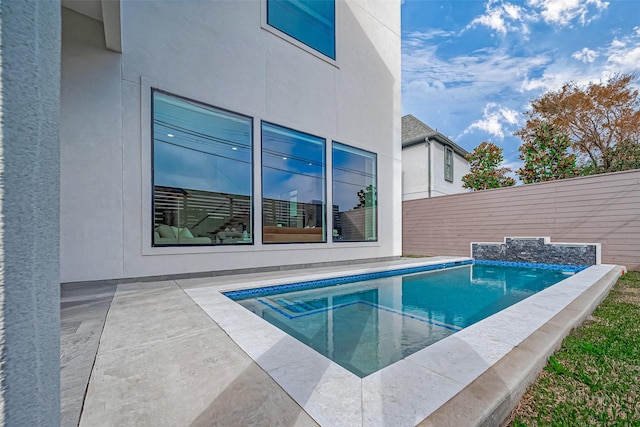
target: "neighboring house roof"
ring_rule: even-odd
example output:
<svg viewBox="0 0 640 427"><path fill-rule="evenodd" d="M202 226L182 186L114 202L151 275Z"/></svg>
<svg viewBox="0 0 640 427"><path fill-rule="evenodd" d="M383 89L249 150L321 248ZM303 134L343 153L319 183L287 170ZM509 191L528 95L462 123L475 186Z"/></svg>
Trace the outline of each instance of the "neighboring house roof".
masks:
<svg viewBox="0 0 640 427"><path fill-rule="evenodd" d="M430 127L412 115L410 114L402 117L402 148L422 143L430 139L436 140L442 144L450 146L455 152L464 157L469 153L446 136Z"/></svg>

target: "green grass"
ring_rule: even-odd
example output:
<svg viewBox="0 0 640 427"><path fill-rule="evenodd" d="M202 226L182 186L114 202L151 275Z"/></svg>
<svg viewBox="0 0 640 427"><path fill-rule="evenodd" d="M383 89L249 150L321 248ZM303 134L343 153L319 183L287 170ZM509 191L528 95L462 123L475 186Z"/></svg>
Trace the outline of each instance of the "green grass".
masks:
<svg viewBox="0 0 640 427"><path fill-rule="evenodd" d="M585 324L571 333L563 342L561 349L556 352L535 382L527 391L512 415L510 425L515 427L530 426L640 426L640 272L629 272L620 278L608 296Z"/></svg>

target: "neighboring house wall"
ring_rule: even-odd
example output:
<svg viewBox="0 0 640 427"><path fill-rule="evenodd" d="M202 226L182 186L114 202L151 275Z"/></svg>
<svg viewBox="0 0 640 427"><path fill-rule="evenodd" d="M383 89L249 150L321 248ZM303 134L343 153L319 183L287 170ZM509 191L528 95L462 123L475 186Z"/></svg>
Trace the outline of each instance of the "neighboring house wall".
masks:
<svg viewBox="0 0 640 427"><path fill-rule="evenodd" d="M431 181L430 175L428 148L427 143L422 144L418 144L408 147L402 149L402 192L403 200L410 200L430 197L429 185Z"/></svg>
<svg viewBox="0 0 640 427"><path fill-rule="evenodd" d="M400 38L400 2L336 1L336 62L326 61L261 27L266 2L185 2L121 2L122 54L106 51L100 22L63 8L62 113L62 204L61 281L66 282L179 274L316 262L396 256L401 254ZM151 87L253 118L253 188L254 244L248 246L152 247L151 128ZM268 245L261 244L261 120L327 139L326 206L332 206L331 181L331 140L376 153L378 193L378 241L355 244L331 241L331 214L327 215L327 243Z"/></svg>
<svg viewBox="0 0 640 427"><path fill-rule="evenodd" d="M602 262L623 265L632 270L640 270L640 180L640 170L606 174L462 194L436 198L403 202L403 254L468 256L470 252L470 242L502 242L504 237L550 237L553 243L600 243L602 247Z"/></svg>
<svg viewBox="0 0 640 427"><path fill-rule="evenodd" d="M445 180L445 146L437 141L431 141L427 143L421 143L403 148L402 153L403 200L411 200L464 192L468 191L462 187L462 176L469 173L469 166L467 161L454 150L453 157L453 181Z"/></svg>
<svg viewBox="0 0 640 427"><path fill-rule="evenodd" d="M0 243L0 424L8 426L60 426L60 374L59 211L59 171L60 7L57 1L1 1L0 9Z"/></svg>
<svg viewBox="0 0 640 427"><path fill-rule="evenodd" d="M432 197L437 196L459 193L468 191L462 187L462 176L469 173L469 168L468 163L464 158L454 151L453 154L453 180L449 181L445 179L445 146L436 142L432 142L433 156L433 173L434 181Z"/></svg>

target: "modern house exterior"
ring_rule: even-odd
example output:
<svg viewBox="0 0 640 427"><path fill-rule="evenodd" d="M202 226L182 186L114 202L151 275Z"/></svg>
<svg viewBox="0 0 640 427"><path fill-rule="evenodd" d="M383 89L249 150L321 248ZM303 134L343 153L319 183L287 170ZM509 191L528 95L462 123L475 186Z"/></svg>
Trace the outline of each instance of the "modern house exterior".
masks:
<svg viewBox="0 0 640 427"><path fill-rule="evenodd" d="M60 283L113 282L142 278L215 274L221 271L272 268L328 262L396 257L401 250L400 1L332 0L320 2L266 0L154 2L107 0L43 0L35 2L0 2L0 224L0 309L0 421L9 425L60 425Z"/></svg>
<svg viewBox="0 0 640 427"><path fill-rule="evenodd" d="M394 257L401 254L400 33L400 2L340 1L287 2L272 0L195 2L62 1L61 157L61 282L75 282L189 274L357 259Z"/></svg>
<svg viewBox="0 0 640 427"><path fill-rule="evenodd" d="M415 117L409 114L402 117L402 195L403 201L466 192L462 185L462 177L469 172L469 165L465 157L469 153L446 136L430 127Z"/></svg>

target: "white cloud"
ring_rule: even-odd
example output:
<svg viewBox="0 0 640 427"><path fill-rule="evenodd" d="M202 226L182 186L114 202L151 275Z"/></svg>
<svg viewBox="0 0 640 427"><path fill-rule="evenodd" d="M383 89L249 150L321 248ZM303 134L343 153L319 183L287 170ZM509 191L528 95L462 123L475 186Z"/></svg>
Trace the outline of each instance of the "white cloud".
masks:
<svg viewBox="0 0 640 427"><path fill-rule="evenodd" d="M483 118L472 123L464 132L465 135L476 130L483 131L501 140L504 138L506 128L518 124L518 112L495 103L488 103L485 107L483 113Z"/></svg>
<svg viewBox="0 0 640 427"><path fill-rule="evenodd" d="M581 85L585 85L591 82L600 80L602 76L601 68L595 67L574 66L560 61L546 68L541 77L531 79L527 78L522 83L522 90L528 92L542 92L558 90L566 83L571 82Z"/></svg>
<svg viewBox="0 0 640 427"><path fill-rule="evenodd" d="M585 47L581 51L577 51L572 54L572 57L577 60L581 61L585 63L593 63L598 56L598 53L595 51Z"/></svg>
<svg viewBox="0 0 640 427"><path fill-rule="evenodd" d="M578 20L583 26L600 17L600 13L608 7L609 3L602 0L528 0L525 6L497 0L488 0L485 6L485 13L473 19L466 29L478 26L484 26L504 36L509 32L519 32L527 36L530 32L528 24L532 22L537 22L541 19L548 24L560 26L570 26L574 20Z"/></svg>
<svg viewBox="0 0 640 427"><path fill-rule="evenodd" d="M470 130L486 129L491 135L498 135L501 139L514 130L513 126L517 121L519 108L526 103L523 98L522 81L535 70L543 69L549 66L551 59L544 54L538 54L527 57L516 56L509 54L506 48L486 48L445 59L440 56L438 48L438 41L403 38L402 61L402 96L403 114L412 113L431 126L436 127L446 134L458 135L455 139L464 136L463 129L468 128L472 122L476 121L474 129L468 130L469 141L474 140ZM502 111L498 108L492 118L480 116L487 104L500 97L499 93L522 94L510 96L511 102L502 101Z"/></svg>
<svg viewBox="0 0 640 427"><path fill-rule="evenodd" d="M448 31L441 29L433 29L425 31L414 31L403 35L403 43L405 38L410 41L425 41L434 39L438 38L451 37L456 35L456 32L452 31Z"/></svg>
<svg viewBox="0 0 640 427"><path fill-rule="evenodd" d="M503 4L503 9L504 11L509 17L510 18L514 20L519 20L521 16L522 7L508 3L504 3L506 4Z"/></svg>
<svg viewBox="0 0 640 427"><path fill-rule="evenodd" d="M626 43L617 39L614 39L611 44L611 48L623 48L626 44Z"/></svg>
<svg viewBox="0 0 640 427"><path fill-rule="evenodd" d="M546 23L555 25L566 26L576 19L583 25L587 25L593 20L599 18L599 13L608 7L609 3L601 0L529 0L528 5L532 7L541 9L540 14ZM593 8L595 8L593 15L589 16Z"/></svg>
<svg viewBox="0 0 640 427"><path fill-rule="evenodd" d="M500 11L495 10L491 11L488 11L488 13L477 18L472 21L471 26L478 24L486 26L502 34L506 34L507 30L505 22L501 15Z"/></svg>
<svg viewBox="0 0 640 427"><path fill-rule="evenodd" d="M485 26L505 36L507 32L515 32L520 31L525 34L530 33L524 19L525 14L522 6L502 2L498 3L497 0L489 0L485 6L485 14L479 16L472 21L467 27L467 29L480 25Z"/></svg>
<svg viewBox="0 0 640 427"><path fill-rule="evenodd" d="M606 50L606 61L604 68L603 77L610 76L617 73L640 72L640 27L635 27L629 36L614 39Z"/></svg>
<svg viewBox="0 0 640 427"><path fill-rule="evenodd" d="M636 72L640 71L640 45L632 48L613 51L607 59L607 63L606 70L613 72L617 71L620 72Z"/></svg>
<svg viewBox="0 0 640 427"><path fill-rule="evenodd" d="M402 56L403 82L403 89L421 81L423 88L430 88L438 90L446 88L449 94L460 95L462 99L469 101L475 96L483 98L490 93L494 92L496 87L520 91L521 81L533 69L547 66L551 59L542 54L534 55L527 57L518 57L511 55L505 50L501 48L485 48L447 59L440 58L438 54L438 42L413 38L408 34L403 40Z"/></svg>
<svg viewBox="0 0 640 427"><path fill-rule="evenodd" d="M611 41L609 45L592 49L587 48L574 52L571 57L589 66L577 65L569 61L557 60L546 68L541 76L533 78L526 78L522 83L521 90L526 92L533 91L540 91L559 90L566 82L573 82L579 85L587 85L591 83L605 81L616 74L623 73L640 72L640 36L636 27L631 34L624 36L619 35Z"/></svg>

